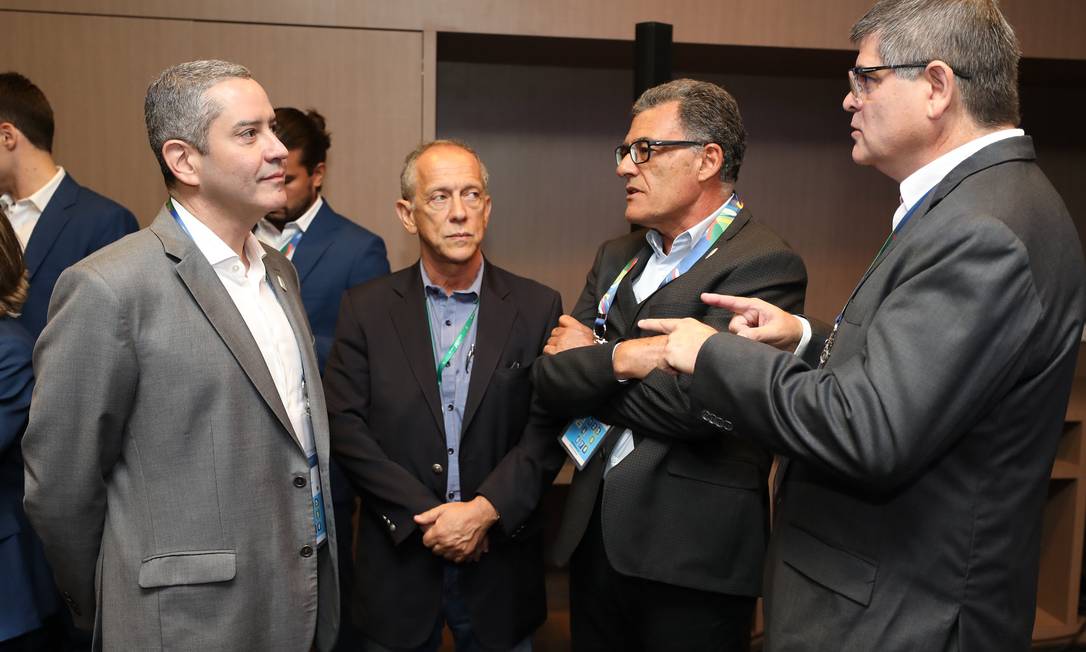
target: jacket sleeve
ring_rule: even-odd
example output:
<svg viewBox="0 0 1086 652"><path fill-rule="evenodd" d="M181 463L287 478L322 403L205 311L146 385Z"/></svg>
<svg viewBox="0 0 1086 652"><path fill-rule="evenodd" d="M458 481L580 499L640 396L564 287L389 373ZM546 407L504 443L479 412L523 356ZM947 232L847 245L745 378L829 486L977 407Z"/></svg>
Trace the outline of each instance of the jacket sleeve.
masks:
<svg viewBox="0 0 1086 652"><path fill-rule="evenodd" d="M65 271L57 283L51 305L51 317L35 348L35 363L38 379L31 407L29 424L22 443L25 466L25 508L32 525L42 540L59 588L78 626L89 629L93 625L95 610L95 573L106 513L106 480L121 454L128 414L135 392L139 372L128 322L117 294L93 268L78 265Z"/></svg>

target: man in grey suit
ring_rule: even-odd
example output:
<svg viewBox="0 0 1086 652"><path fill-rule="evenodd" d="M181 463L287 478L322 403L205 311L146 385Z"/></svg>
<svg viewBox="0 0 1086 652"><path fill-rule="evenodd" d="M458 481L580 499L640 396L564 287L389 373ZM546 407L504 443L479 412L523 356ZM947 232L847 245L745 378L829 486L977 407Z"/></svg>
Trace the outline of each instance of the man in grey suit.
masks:
<svg viewBox="0 0 1086 652"><path fill-rule="evenodd" d="M1086 305L1082 250L1066 207L1035 162L1033 144L1016 125L1018 45L1011 29L992 0L881 0L853 28L851 37L860 47L843 107L852 115L853 159L898 181L903 202L893 220L893 231L831 328L815 324L808 344L803 321L760 301L707 295L706 302L735 311L729 335L692 320L647 320L641 327L670 333L664 359L688 377L693 416L713 424L735 423L735 431L788 455L767 566L767 651L1028 650L1034 616L1042 513L1070 389Z"/></svg>
<svg viewBox="0 0 1086 652"><path fill-rule="evenodd" d="M65 272L57 284L47 325L34 352L38 381L24 444L27 512L44 542L61 591L78 625L94 629L96 649L289 650L331 649L338 628L335 528L325 509L328 484L328 425L313 343L292 265L274 249L262 247L250 232L259 218L284 204L283 162L288 152L274 135L274 112L263 90L243 66L219 61L196 61L168 68L148 89L145 107L148 135L171 195L151 226L94 254Z"/></svg>
<svg viewBox="0 0 1086 652"><path fill-rule="evenodd" d="M573 479L554 554L560 564L570 560L571 640L576 652L595 650L720 650L738 652L748 648L755 601L761 590L761 571L768 530L767 478L771 457L764 449L701 422L687 424L688 401L677 378L662 371L636 367L639 349L663 344L663 338L643 338L635 323L642 317L695 315L724 327L732 313L706 306L699 297L705 291L751 294L793 310L802 309L806 279L803 262L771 229L757 220L734 192L745 148L745 134L737 103L725 89L708 82L680 79L647 90L633 107L633 119L624 143L616 149L616 170L626 189L626 220L646 229L603 243L572 314L564 316L532 370L537 392L549 409L567 418L591 417L611 427L599 449Z"/></svg>

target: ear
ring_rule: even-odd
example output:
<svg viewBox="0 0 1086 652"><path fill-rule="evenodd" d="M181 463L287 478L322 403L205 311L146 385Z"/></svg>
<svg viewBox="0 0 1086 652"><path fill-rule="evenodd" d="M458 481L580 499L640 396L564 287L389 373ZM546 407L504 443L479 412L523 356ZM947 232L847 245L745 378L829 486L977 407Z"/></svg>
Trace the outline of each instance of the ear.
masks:
<svg viewBox="0 0 1086 652"><path fill-rule="evenodd" d="M396 201L395 207L397 215L406 231L412 235L417 235L418 229L413 214L411 203L403 199Z"/></svg>
<svg viewBox="0 0 1086 652"><path fill-rule="evenodd" d="M699 182L703 182L713 178L718 178L721 170L726 160L726 156L720 145L713 143L709 143L703 147L703 154L697 177Z"/></svg>
<svg viewBox="0 0 1086 652"><path fill-rule="evenodd" d="M322 189L324 176L326 171L326 162L320 162L315 166L310 179L311 187L315 188L319 191Z"/></svg>
<svg viewBox="0 0 1086 652"><path fill-rule="evenodd" d="M13 151L16 146L18 139L21 135L17 128L10 122L0 122L0 146L9 151Z"/></svg>
<svg viewBox="0 0 1086 652"><path fill-rule="evenodd" d="M924 72L930 86L930 91L927 99L926 108L927 117L932 120L939 120L950 107L957 92L957 79L949 65L939 59L930 62Z"/></svg>
<svg viewBox="0 0 1086 652"><path fill-rule="evenodd" d="M167 166L179 182L189 186L200 187L200 169L201 155L192 145L177 139L172 139L164 143L162 149L163 157Z"/></svg>

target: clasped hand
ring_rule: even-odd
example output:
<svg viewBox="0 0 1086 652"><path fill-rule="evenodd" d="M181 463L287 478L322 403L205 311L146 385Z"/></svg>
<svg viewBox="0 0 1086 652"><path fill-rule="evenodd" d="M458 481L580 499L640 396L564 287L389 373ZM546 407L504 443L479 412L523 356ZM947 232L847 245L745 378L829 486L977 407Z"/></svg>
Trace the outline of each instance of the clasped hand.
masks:
<svg viewBox="0 0 1086 652"><path fill-rule="evenodd" d="M435 554L456 563L467 561L478 561L489 549L488 530L498 519L498 513L488 499L480 495L468 502L451 502L442 504L415 516L414 520L423 532L422 543Z"/></svg>

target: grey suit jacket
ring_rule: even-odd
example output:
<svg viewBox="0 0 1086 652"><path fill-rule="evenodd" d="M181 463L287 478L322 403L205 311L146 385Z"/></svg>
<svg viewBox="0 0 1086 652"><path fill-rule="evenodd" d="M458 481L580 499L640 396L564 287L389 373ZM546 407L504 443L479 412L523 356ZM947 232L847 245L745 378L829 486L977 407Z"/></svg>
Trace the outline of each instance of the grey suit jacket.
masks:
<svg viewBox="0 0 1086 652"><path fill-rule="evenodd" d="M609 424L631 428L638 443L635 449L600 482L607 450L600 450L583 470L574 475L560 531L554 546L555 562L565 563L581 541L601 489L602 534L608 561L619 573L685 587L736 595L759 595L761 586L761 571L768 530L767 478L771 458L762 448L689 417L689 399L683 390L688 381L656 370L640 382L619 383L614 377L611 354L617 341L649 335L637 328L638 319L650 317L695 317L725 329L732 313L705 305L699 297L703 291L760 297L789 310L802 310L807 275L801 259L776 234L744 209L711 249L684 274L638 303L631 287L652 255L642 231L603 243L572 316L591 327L597 303L629 259L636 255L639 261L621 283L607 318L608 344L578 348L538 359L532 370L537 393L551 411L567 417L592 415ZM608 434L612 446L619 432Z"/></svg>
<svg viewBox="0 0 1086 652"><path fill-rule="evenodd" d="M1042 509L1066 408L1086 305L1082 253L1075 229L1061 199L1036 165L1031 139L1021 136L989 145L945 176L861 282L847 306L828 365L820 371L795 357L725 333L709 339L699 355L690 395L707 420L729 419L738 431L791 457L767 562L767 651L832 650L851 652L1028 650L1034 615Z"/></svg>
<svg viewBox="0 0 1086 652"><path fill-rule="evenodd" d="M50 306L50 319L35 349L36 386L23 447L26 467L26 510L43 543L63 595L79 626L95 628L95 647L113 650L309 650L315 640L321 650L332 647L338 626L335 531L328 499L328 544L316 551L307 463L262 356L238 310L203 254L164 209L151 226L99 251L61 274ZM328 422L310 333L292 264L268 247L267 275L299 340L312 406L312 422L325 498L328 494Z"/></svg>

